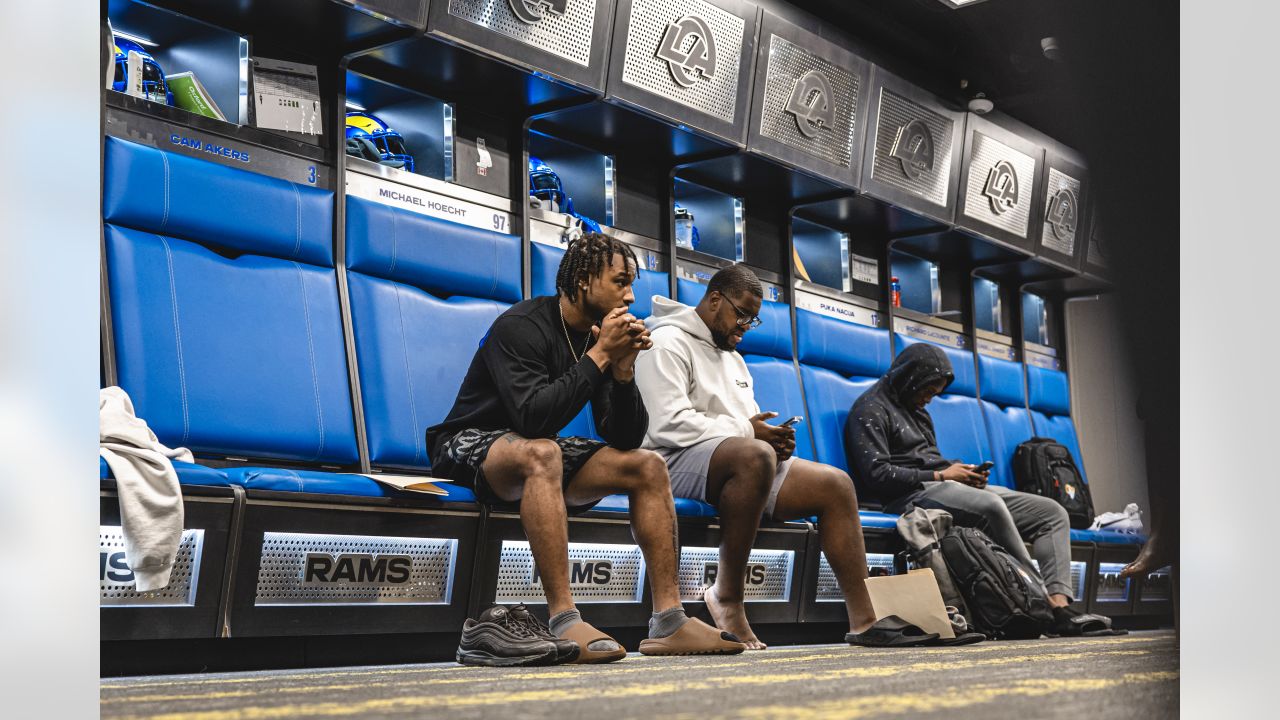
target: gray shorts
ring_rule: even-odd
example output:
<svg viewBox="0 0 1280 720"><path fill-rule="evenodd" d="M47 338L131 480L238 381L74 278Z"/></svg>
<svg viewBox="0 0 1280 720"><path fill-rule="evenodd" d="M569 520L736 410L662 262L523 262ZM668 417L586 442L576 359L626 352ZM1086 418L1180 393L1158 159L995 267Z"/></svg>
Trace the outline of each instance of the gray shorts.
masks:
<svg viewBox="0 0 1280 720"><path fill-rule="evenodd" d="M703 502L708 502L706 495L710 461L716 449L728 437L719 437L706 440L687 448L678 449L668 448L656 448L655 451L666 461L672 486L673 497L694 499ZM794 461L794 456L778 464L763 516L767 518L772 518L779 492Z"/></svg>

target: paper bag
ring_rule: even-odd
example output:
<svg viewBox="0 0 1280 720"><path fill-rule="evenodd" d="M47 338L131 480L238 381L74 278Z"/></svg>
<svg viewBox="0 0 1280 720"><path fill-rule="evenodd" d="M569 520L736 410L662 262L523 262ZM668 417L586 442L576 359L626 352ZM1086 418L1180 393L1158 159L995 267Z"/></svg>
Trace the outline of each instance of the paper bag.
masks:
<svg viewBox="0 0 1280 720"><path fill-rule="evenodd" d="M865 584L870 595L875 615L878 619L891 615L896 615L930 633L938 633L941 639L955 638L933 571L926 568L911 571L904 575L895 575L869 578Z"/></svg>

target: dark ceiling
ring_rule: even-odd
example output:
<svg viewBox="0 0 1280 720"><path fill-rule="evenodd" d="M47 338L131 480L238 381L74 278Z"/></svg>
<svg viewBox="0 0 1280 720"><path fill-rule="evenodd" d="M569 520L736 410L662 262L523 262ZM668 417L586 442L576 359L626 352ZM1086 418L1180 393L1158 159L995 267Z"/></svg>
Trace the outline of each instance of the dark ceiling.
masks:
<svg viewBox="0 0 1280 720"><path fill-rule="evenodd" d="M988 0L954 10L939 0L788 0L790 4L841 30L874 61L940 95L962 103L981 91L1002 111L1067 144L1076 145L1077 137L1071 109L1070 48L1064 48L1064 57L1055 63L1044 56L1040 39L1061 33L1077 0Z"/></svg>

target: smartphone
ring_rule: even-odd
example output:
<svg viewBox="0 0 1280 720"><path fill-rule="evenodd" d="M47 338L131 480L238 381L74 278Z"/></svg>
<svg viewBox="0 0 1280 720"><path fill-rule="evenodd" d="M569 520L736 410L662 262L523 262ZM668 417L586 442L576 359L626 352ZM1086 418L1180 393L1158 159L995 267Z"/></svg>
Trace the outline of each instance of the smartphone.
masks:
<svg viewBox="0 0 1280 720"><path fill-rule="evenodd" d="M983 473L989 471L994 465L994 461L986 461L974 469L974 472L979 473Z"/></svg>
<svg viewBox="0 0 1280 720"><path fill-rule="evenodd" d="M791 427L803 421L803 416L793 416L779 425L782 427Z"/></svg>

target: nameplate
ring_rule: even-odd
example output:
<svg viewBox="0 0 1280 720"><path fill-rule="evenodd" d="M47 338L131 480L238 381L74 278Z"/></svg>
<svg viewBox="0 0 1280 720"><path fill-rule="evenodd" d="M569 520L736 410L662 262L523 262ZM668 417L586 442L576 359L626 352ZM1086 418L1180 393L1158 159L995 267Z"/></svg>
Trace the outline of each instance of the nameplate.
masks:
<svg viewBox="0 0 1280 720"><path fill-rule="evenodd" d="M512 216L508 213L448 196L349 171L346 175L346 190L348 195L435 218L502 233L513 233Z"/></svg>
<svg viewBox="0 0 1280 720"><path fill-rule="evenodd" d="M982 338L978 338L977 343L977 351L981 354L989 357L1011 361L1016 361L1016 354L1013 346L988 340Z"/></svg>
<svg viewBox="0 0 1280 720"><path fill-rule="evenodd" d="M829 317L870 327L880 327L880 313L876 311L851 303L836 300L800 290L795 290L795 303L797 308L806 310Z"/></svg>
<svg viewBox="0 0 1280 720"><path fill-rule="evenodd" d="M916 321L902 318L895 318L894 331L911 338L949 347L964 349L968 348L968 339L964 334L939 328Z"/></svg>
<svg viewBox="0 0 1280 720"><path fill-rule="evenodd" d="M1056 370L1060 370L1061 366L1060 362L1057 358L1027 349L1024 352L1026 364L1046 369Z"/></svg>

